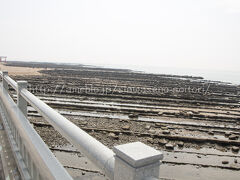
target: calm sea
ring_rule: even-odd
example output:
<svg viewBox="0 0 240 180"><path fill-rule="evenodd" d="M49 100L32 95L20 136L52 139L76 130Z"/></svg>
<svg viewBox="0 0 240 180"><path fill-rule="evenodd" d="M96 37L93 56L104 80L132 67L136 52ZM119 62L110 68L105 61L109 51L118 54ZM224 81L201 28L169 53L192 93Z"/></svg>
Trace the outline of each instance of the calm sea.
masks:
<svg viewBox="0 0 240 180"><path fill-rule="evenodd" d="M140 71L148 73L161 74L181 75L197 76L201 76L202 77L206 80L219 81L229 83L231 83L235 85L240 85L240 71L230 71L210 70L194 69L182 68L162 67L143 66L127 65L113 65L99 64L95 64L95 65L103 67L116 68L130 69L136 71Z"/></svg>

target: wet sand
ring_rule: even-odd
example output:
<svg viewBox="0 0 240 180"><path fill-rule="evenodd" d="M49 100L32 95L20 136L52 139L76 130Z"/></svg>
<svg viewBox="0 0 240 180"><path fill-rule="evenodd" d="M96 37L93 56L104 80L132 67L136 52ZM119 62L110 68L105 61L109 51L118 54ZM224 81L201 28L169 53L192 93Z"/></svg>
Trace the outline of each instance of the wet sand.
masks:
<svg viewBox="0 0 240 180"><path fill-rule="evenodd" d="M8 66L4 65L7 63L0 63L0 70L3 71L8 71L8 74L11 75L16 76L21 75L32 76L37 75L41 75L41 73L39 71L43 70L45 68L38 68L26 67Z"/></svg>

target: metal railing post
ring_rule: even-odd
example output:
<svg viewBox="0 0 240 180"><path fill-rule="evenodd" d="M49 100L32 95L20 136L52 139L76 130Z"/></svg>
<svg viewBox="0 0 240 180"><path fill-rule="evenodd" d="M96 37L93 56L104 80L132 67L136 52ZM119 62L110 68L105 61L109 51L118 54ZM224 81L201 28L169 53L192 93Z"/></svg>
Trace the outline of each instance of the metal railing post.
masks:
<svg viewBox="0 0 240 180"><path fill-rule="evenodd" d="M21 111L22 111L26 118L27 116L27 101L22 97L20 93L22 89L26 88L27 90L27 81L17 81L17 105Z"/></svg>
<svg viewBox="0 0 240 180"><path fill-rule="evenodd" d="M8 71L2 71L2 84L3 86L1 87L5 88L6 91L8 91L8 84L4 77L7 76L8 76Z"/></svg>
<svg viewBox="0 0 240 180"><path fill-rule="evenodd" d="M114 180L135 180L154 179L158 179L160 174L160 166L161 162L159 161L163 159L163 154L159 151L155 150L155 149L140 142L133 142L135 143L130 143L122 145L115 146L113 149L116 155L115 156Z"/></svg>

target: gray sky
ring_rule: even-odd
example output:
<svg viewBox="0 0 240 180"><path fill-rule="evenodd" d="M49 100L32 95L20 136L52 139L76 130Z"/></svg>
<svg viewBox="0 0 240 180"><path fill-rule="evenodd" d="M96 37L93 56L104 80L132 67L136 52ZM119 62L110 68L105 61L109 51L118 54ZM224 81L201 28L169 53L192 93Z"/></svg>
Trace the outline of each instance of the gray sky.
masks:
<svg viewBox="0 0 240 180"><path fill-rule="evenodd" d="M143 65L184 68L192 68L239 71L240 67L240 0L194 0L37 0L0 0L0 55L6 55L12 60L50 61L57 62L94 63L135 65L133 64Z"/></svg>

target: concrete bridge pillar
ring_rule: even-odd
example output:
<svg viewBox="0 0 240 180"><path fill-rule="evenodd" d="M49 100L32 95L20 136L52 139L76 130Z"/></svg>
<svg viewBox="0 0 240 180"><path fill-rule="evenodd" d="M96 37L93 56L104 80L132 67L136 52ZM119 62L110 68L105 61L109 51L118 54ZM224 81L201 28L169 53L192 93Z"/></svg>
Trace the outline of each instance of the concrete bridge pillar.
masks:
<svg viewBox="0 0 240 180"><path fill-rule="evenodd" d="M17 105L21 111L22 111L25 116L26 118L27 116L27 101L22 97L20 93L22 89L27 88L27 81L17 81L17 86L18 84L17 89Z"/></svg>
<svg viewBox="0 0 240 180"><path fill-rule="evenodd" d="M115 156L114 180L135 180L154 179L158 179L160 174L160 166L161 162L159 161L163 159L163 154L159 151L155 150L155 149L140 142L133 142L135 143L130 143L122 145L116 146L113 149L116 155Z"/></svg>

